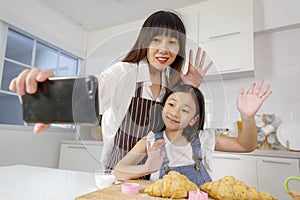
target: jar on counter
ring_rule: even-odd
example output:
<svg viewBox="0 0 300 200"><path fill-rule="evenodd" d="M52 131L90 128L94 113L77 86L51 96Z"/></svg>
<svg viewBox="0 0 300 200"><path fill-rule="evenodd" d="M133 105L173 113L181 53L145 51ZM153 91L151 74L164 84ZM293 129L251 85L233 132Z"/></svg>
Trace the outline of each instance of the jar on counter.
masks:
<svg viewBox="0 0 300 200"><path fill-rule="evenodd" d="M227 128L216 128L215 131L216 135L221 136L229 136L229 129Z"/></svg>

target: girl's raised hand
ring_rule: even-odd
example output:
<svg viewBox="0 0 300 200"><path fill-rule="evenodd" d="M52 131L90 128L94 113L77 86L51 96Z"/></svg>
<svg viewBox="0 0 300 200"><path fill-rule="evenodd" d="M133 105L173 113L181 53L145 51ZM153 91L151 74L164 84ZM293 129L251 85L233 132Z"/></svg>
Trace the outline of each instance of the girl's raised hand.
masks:
<svg viewBox="0 0 300 200"><path fill-rule="evenodd" d="M165 151L161 152L160 149L162 147L165 145L165 141L163 140L158 140L154 142L152 146L150 141L147 142L148 156L147 160L145 164L147 168L151 173L155 172L161 168L164 156L165 156Z"/></svg>
<svg viewBox="0 0 300 200"><path fill-rule="evenodd" d="M200 86L206 73L213 64L213 63L211 60L208 65L204 67L204 65L206 57L206 53L204 50L201 57L201 53L202 49L199 47L197 50L197 52L195 62L194 61L193 56L193 52L191 49L189 52L189 61L188 72L185 74L181 73L181 77L182 81L186 84L189 84L197 88Z"/></svg>
<svg viewBox="0 0 300 200"><path fill-rule="evenodd" d="M270 85L271 84L267 84L263 89L263 86L264 80L260 80L257 87L255 83L252 83L247 93L244 96L244 88L240 89L239 94L238 92L237 102L238 110L240 111L241 115L249 117L253 117L260 108L263 103L268 96L271 95L272 91L270 89L269 91Z"/></svg>

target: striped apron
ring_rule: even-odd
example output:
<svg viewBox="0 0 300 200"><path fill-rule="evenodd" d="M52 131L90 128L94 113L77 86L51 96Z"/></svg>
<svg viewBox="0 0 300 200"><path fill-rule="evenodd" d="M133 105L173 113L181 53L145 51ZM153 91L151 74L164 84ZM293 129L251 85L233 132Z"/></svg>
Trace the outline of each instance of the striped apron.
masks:
<svg viewBox="0 0 300 200"><path fill-rule="evenodd" d="M116 165L134 146L141 138L145 136L151 131L157 132L161 130L163 126L163 123L161 119L162 104L153 100L146 99L142 98L143 85L139 82L140 83L136 83L136 88L135 95L132 99L128 110L115 136L114 141L114 145L111 154L110 158L106 164L106 168L113 169ZM146 159L141 162L144 163Z"/></svg>

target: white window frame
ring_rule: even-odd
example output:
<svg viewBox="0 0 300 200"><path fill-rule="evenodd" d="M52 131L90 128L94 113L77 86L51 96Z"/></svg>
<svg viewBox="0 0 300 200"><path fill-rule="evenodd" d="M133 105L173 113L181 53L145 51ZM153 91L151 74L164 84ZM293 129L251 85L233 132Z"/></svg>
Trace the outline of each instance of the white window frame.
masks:
<svg viewBox="0 0 300 200"><path fill-rule="evenodd" d="M59 66L61 55L62 53L67 55L78 60L77 67L77 73L78 75L80 69L79 69L81 61L81 58L70 53L60 48L50 44L49 43L44 41L33 35L25 32L17 28L5 23L0 20L0 46L1 44L0 51L0 92L4 94L14 95L16 96L18 95L14 92L3 90L1 88L3 75L4 67L4 62L7 61L26 67L30 69L34 68L35 62L34 64L37 44L38 42L56 50L57 50L57 53L58 57L56 67L56 72L59 68ZM10 29L26 36L34 40L33 49L33 53L31 61L30 66L28 65L5 57L7 41L8 33L9 29ZM74 129L76 125L54 125L51 127L56 128L61 128ZM24 127L28 126L24 121L24 124L22 125L0 124L0 126L3 125L7 127L8 126L15 126Z"/></svg>

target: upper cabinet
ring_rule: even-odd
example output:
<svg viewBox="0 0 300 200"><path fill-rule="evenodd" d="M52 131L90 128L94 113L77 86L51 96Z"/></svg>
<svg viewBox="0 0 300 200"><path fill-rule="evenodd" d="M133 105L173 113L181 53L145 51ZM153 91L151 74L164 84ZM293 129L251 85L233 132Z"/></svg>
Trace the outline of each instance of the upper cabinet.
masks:
<svg viewBox="0 0 300 200"><path fill-rule="evenodd" d="M300 27L300 11L299 13L300 1L298 0L287 0L289 1L283 0L254 0L254 32L268 31L268 32L272 31L289 29L290 28Z"/></svg>
<svg viewBox="0 0 300 200"><path fill-rule="evenodd" d="M235 36L253 33L253 11L252 0L213 0L206 3L202 3L203 5L199 7L199 42L205 42L220 39L233 37Z"/></svg>
<svg viewBox="0 0 300 200"><path fill-rule="evenodd" d="M197 37L196 41L199 46L205 49L210 59L214 62L214 66L207 73L206 78L218 77L215 75L222 75L223 78L239 78L254 75L254 46L253 23L253 0L210 0L183 9L182 12L186 17L185 19L190 21L186 22L187 26L187 35L193 38Z"/></svg>
<svg viewBox="0 0 300 200"><path fill-rule="evenodd" d="M199 45L205 49L210 57L215 62L215 67L214 67L208 71L207 75L216 75L221 74L223 78L230 78L250 76L254 75L254 50L253 43L254 45L253 31L253 4L252 0L220 0L216 1L209 1L203 4L199 9Z"/></svg>

